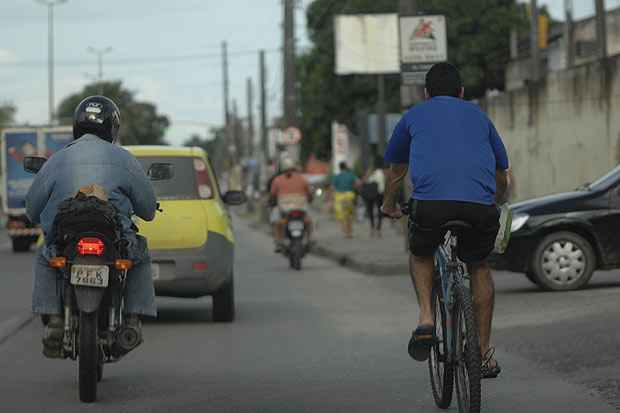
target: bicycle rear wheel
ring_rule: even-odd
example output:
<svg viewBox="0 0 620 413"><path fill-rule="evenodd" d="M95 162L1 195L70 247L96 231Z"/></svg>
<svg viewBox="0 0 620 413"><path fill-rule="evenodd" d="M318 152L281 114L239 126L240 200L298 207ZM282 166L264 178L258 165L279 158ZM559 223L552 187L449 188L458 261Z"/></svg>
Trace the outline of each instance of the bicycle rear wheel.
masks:
<svg viewBox="0 0 620 413"><path fill-rule="evenodd" d="M458 405L458 411L462 413L479 413L481 405L481 357L478 330L472 304L472 299L469 290L462 285L456 285L455 289L456 295L456 304L454 309L455 343L455 375Z"/></svg>
<svg viewBox="0 0 620 413"><path fill-rule="evenodd" d="M447 409L450 405L452 401L454 380L453 369L453 363L448 354L449 348L447 339L446 318L441 288L437 286L433 287L432 301L432 305L435 324L435 333L436 341L431 349L430 355L428 363L432 390L434 399L437 406L442 409Z"/></svg>

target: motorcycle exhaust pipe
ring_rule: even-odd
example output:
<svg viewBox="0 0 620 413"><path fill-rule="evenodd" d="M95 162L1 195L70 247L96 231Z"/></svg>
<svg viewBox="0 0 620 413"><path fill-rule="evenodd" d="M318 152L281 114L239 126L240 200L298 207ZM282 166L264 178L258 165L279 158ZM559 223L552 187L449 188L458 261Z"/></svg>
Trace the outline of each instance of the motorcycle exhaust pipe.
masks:
<svg viewBox="0 0 620 413"><path fill-rule="evenodd" d="M139 330L135 327L124 324L118 328L115 342L113 346L113 352L115 357L119 357L124 355L135 349L137 347L142 343L142 338Z"/></svg>

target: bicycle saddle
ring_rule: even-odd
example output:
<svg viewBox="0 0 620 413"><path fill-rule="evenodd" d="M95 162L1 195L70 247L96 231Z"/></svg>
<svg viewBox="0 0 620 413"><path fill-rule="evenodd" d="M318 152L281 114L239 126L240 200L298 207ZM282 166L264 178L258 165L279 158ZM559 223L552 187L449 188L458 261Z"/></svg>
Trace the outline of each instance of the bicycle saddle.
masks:
<svg viewBox="0 0 620 413"><path fill-rule="evenodd" d="M457 232L465 230L473 229L472 225L464 221L458 220L453 220L445 223L441 225L440 229L453 232Z"/></svg>

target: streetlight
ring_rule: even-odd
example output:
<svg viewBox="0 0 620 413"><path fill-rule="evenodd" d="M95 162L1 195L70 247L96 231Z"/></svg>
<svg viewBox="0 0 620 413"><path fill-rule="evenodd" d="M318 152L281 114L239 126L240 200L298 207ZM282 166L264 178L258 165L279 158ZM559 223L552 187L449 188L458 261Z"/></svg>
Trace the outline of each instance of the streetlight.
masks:
<svg viewBox="0 0 620 413"><path fill-rule="evenodd" d="M53 12L54 6L67 2L67 0L34 0L37 2L48 7L48 95L49 117L49 125L53 124L54 120L54 41L53 37L54 33L54 16Z"/></svg>

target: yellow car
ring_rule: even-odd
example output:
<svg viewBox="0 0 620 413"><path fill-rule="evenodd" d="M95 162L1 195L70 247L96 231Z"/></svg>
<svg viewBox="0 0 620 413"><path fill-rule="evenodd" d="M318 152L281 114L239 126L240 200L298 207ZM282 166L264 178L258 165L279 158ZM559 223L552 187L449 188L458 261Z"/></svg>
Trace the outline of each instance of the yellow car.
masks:
<svg viewBox="0 0 620 413"><path fill-rule="evenodd" d="M139 219L135 220L141 234L147 238L152 261L154 283L157 296L196 298L208 295L213 296L213 321L228 322L233 321L235 312L233 267L234 247L235 242L229 214L225 205L238 205L245 202L245 195L238 191L231 191L221 196L218 183L207 154L199 148L160 146L125 146L147 171L152 163L165 163L173 165L173 176L171 180L152 182L163 212L158 212L153 222L146 222Z"/></svg>

